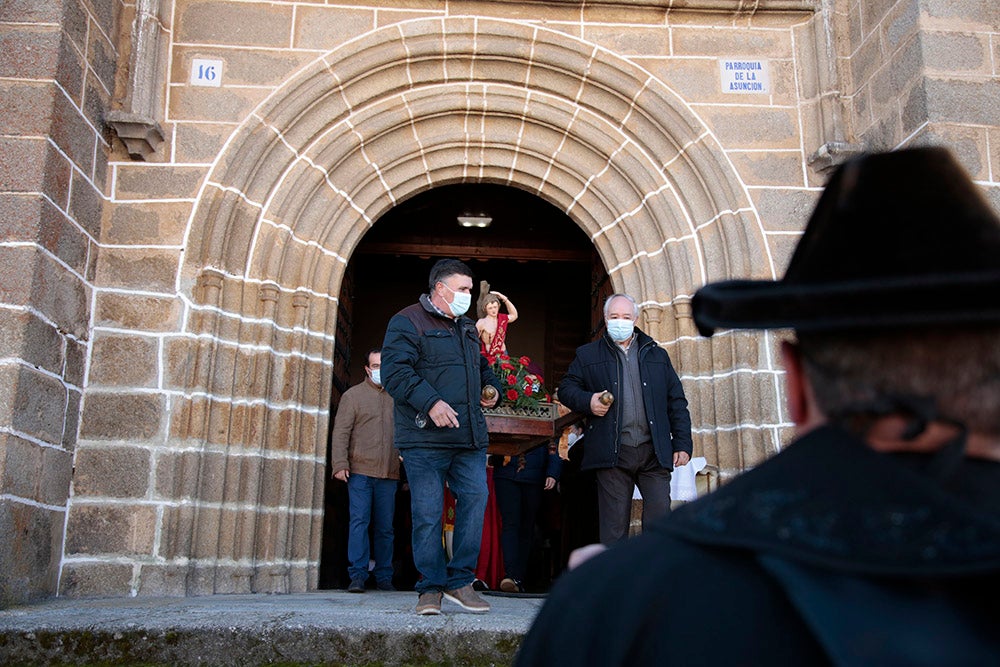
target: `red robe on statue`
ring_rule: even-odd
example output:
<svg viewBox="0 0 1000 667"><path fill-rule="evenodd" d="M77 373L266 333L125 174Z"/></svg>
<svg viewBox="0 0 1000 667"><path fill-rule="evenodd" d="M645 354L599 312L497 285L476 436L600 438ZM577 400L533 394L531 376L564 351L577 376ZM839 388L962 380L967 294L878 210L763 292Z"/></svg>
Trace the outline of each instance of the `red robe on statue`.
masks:
<svg viewBox="0 0 1000 667"><path fill-rule="evenodd" d="M500 312L497 316L497 328L488 348L481 338L480 350L482 355L494 359L504 353L505 349L505 341L508 325L508 315Z"/></svg>

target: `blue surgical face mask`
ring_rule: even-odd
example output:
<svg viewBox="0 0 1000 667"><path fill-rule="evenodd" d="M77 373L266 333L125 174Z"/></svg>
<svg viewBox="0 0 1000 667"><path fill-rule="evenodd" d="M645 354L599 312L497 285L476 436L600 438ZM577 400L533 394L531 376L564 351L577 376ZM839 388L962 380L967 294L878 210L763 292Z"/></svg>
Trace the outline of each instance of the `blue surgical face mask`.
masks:
<svg viewBox="0 0 1000 667"><path fill-rule="evenodd" d="M620 343L626 341L633 335L634 327L634 321L625 319L611 319L606 322L607 331L609 335L615 342Z"/></svg>
<svg viewBox="0 0 1000 667"><path fill-rule="evenodd" d="M458 317L466 313L470 307L472 298L470 293L453 291L446 283L442 282L442 283L454 296L453 300L449 305L450 310L455 317Z"/></svg>
<svg viewBox="0 0 1000 667"><path fill-rule="evenodd" d="M376 384L381 386L380 369L371 369L371 378L372 382Z"/></svg>

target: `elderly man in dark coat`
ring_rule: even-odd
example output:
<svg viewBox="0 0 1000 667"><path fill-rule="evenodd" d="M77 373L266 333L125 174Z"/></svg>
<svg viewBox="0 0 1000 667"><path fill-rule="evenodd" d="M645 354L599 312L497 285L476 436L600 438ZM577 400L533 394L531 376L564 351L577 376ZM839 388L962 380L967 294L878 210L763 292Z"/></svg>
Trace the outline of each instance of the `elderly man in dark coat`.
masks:
<svg viewBox="0 0 1000 667"><path fill-rule="evenodd" d="M666 351L651 337L635 326L640 311L634 298L626 294L613 294L606 299L604 306L605 331L598 339L579 347L558 389L559 401L572 410L588 416L586 431L587 444L580 466L581 470L594 470L597 486L600 543L610 545L628 539L633 493L637 486L643 498L641 525L670 511L670 476L674 467L688 464L692 449L691 422L683 387Z"/></svg>
<svg viewBox="0 0 1000 667"><path fill-rule="evenodd" d="M706 336L718 328L794 328L797 341L785 343L786 397L799 438L781 453L713 493L666 516L637 539L594 556L557 582L519 651L517 666L561 664L624 665L985 665L1000 661L1000 354L1000 220L949 152L936 147L861 156L839 167L826 188L781 281L727 281L698 290L692 304L696 323Z"/></svg>

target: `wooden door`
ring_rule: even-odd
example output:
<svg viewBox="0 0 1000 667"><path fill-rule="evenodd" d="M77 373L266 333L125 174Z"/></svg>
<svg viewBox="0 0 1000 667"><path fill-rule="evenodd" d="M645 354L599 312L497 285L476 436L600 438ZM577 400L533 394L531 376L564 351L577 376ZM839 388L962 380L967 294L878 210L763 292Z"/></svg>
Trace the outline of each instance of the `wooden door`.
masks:
<svg viewBox="0 0 1000 667"><path fill-rule="evenodd" d="M349 507L346 484L332 478L330 449L332 428L340 398L350 385L351 344L354 313L354 268L350 263L346 271L339 298L335 337L329 422L330 428L327 439L326 474L324 501L323 535L318 587L322 589L346 587L348 561L347 556L347 543L349 524Z"/></svg>

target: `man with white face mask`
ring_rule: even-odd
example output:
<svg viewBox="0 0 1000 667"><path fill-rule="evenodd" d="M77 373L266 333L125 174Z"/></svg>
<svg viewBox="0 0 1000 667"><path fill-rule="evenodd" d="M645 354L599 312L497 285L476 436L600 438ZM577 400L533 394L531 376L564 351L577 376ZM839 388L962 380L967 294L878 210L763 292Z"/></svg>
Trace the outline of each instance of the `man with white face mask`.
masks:
<svg viewBox="0 0 1000 667"><path fill-rule="evenodd" d="M607 546L627 539L633 490L637 485L643 500L642 524L668 512L670 500L670 478L673 467L687 464L692 451L691 421L683 388L666 352L652 338L634 326L639 311L635 300L627 294L613 294L604 304L605 334L595 341L580 347L558 389L559 400L572 410L590 416L586 434L587 443L580 470L596 470L600 542Z"/></svg>
<svg viewBox="0 0 1000 667"><path fill-rule="evenodd" d="M376 348L368 351L364 380L346 391L340 399L331 436L331 466L334 478L348 484L350 524L348 533L349 593L364 593L369 575L370 554L374 556L374 576L378 590L392 591L394 529L395 495L400 475L399 455L393 444L393 400L382 388L380 379L381 351ZM372 523L374 550L370 549L369 529Z"/></svg>
<svg viewBox="0 0 1000 667"><path fill-rule="evenodd" d="M488 490L486 472L488 433L481 407L494 407L502 387L481 352L475 322L464 315L471 303L472 273L459 259L438 260L429 273L429 293L420 296L419 302L403 309L389 320L382 350L381 380L395 402L395 443L401 454L411 494L413 562L422 576L415 585L419 597L415 613L422 615L440 615L442 597L473 613L486 613L491 607L472 587L480 548ZM447 560L442 540L443 489L446 481L456 501L452 560ZM482 387L490 384L498 391L489 399L482 399Z"/></svg>

